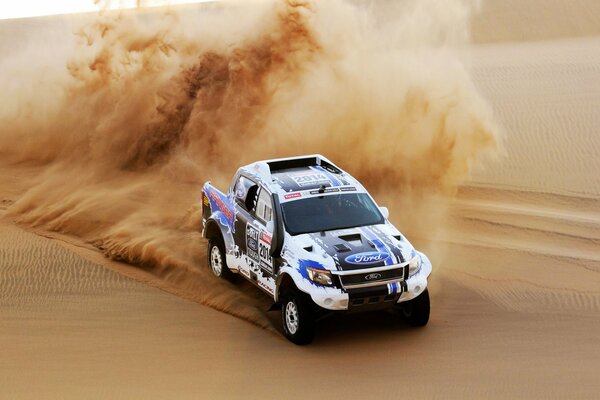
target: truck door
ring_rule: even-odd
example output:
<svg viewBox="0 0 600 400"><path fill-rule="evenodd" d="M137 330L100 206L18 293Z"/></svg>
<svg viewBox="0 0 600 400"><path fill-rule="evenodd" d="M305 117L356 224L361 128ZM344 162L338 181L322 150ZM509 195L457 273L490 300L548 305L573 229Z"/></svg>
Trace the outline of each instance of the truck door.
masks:
<svg viewBox="0 0 600 400"><path fill-rule="evenodd" d="M236 216L234 224L235 228L234 236L235 248L234 256L236 265L241 273L251 279L250 270L250 264L248 258L249 249L256 247L255 243L248 238L253 236L253 232L247 228L251 225L254 218L251 212L255 206L259 187L254 181L242 175L240 175L233 189L234 193L236 212Z"/></svg>
<svg viewBox="0 0 600 400"><path fill-rule="evenodd" d="M271 194L265 189L246 176L241 175L238 179L234 188L234 196L236 200L236 214L234 238L236 246L236 263L240 272L264 290L272 295L274 294L275 282L273 275L273 264L270 250L272 234L269 230L271 225L272 213Z"/></svg>
<svg viewBox="0 0 600 400"><path fill-rule="evenodd" d="M270 253L272 238L272 222L273 210L272 206L271 195L264 187L260 187L255 208L253 209L254 222L251 227L249 224L248 228L253 231L252 236L256 239L257 245L256 252L252 252L252 259L254 266L253 271L256 275L257 285L270 294L274 296L275 282L273 271L273 260Z"/></svg>

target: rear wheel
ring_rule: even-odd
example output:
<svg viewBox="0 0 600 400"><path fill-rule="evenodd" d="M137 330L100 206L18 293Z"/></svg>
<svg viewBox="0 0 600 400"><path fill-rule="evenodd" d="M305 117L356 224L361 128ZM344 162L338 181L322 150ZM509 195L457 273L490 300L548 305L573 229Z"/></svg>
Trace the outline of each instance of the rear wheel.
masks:
<svg viewBox="0 0 600 400"><path fill-rule="evenodd" d="M416 327L420 327L424 326L428 323L430 314L430 301L427 288L421 295L409 301L401 303L398 306L400 312L404 319L411 325Z"/></svg>
<svg viewBox="0 0 600 400"><path fill-rule="evenodd" d="M215 276L229 280L232 280L233 274L227 265L224 248L223 242L220 237L214 237L209 239L208 246L208 264Z"/></svg>
<svg viewBox="0 0 600 400"><path fill-rule="evenodd" d="M312 300L306 295L297 290L293 290L283 295L281 316L284 333L287 339L298 345L304 345L313 341L315 330L315 317L313 309Z"/></svg>

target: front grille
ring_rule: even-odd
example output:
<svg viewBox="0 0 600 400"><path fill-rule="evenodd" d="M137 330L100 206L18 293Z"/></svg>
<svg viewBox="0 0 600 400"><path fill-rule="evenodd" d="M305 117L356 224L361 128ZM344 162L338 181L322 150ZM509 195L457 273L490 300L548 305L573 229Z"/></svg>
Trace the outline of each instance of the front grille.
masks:
<svg viewBox="0 0 600 400"><path fill-rule="evenodd" d="M351 306L359 306L364 305L384 303L391 302L396 302L398 297L397 295L386 295L384 296L374 296L363 298L358 298L351 300Z"/></svg>
<svg viewBox="0 0 600 400"><path fill-rule="evenodd" d="M400 267L398 268L376 272L369 272L357 274L347 275L340 275L341 282L344 287L349 286L366 284L380 282L383 284L387 281L400 280L404 279L404 267Z"/></svg>

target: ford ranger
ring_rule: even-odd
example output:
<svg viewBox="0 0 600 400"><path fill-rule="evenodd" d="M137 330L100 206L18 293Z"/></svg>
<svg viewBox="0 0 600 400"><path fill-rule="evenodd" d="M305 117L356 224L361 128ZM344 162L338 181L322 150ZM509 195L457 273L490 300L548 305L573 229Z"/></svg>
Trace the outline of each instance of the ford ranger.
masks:
<svg viewBox="0 0 600 400"><path fill-rule="evenodd" d="M272 298L274 304L280 307L284 335L295 344L307 344L313 340L316 319L326 312L357 312L393 308L412 326L425 326L429 319L430 307L427 283L432 267L426 255L416 250L406 238L389 221L387 208L377 206L373 198L357 180L320 154L300 157L260 161L239 168L227 192L222 192L209 182L203 186L202 199L203 236L208 240L208 264L215 276L230 279L235 274L242 275Z"/></svg>

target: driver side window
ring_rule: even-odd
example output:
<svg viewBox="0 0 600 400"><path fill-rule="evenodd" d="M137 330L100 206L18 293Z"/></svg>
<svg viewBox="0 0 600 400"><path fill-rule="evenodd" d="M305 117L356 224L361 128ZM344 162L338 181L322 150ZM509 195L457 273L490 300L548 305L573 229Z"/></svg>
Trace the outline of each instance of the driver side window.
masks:
<svg viewBox="0 0 600 400"><path fill-rule="evenodd" d="M261 219L266 223L272 220L272 212L271 197L267 191L263 188L261 188L259 196L257 203L256 212L256 216Z"/></svg>
<svg viewBox="0 0 600 400"><path fill-rule="evenodd" d="M234 188L234 193L236 201L241 206L250 212L254 211L256 203L258 191L258 185L249 179L244 176L240 176Z"/></svg>

